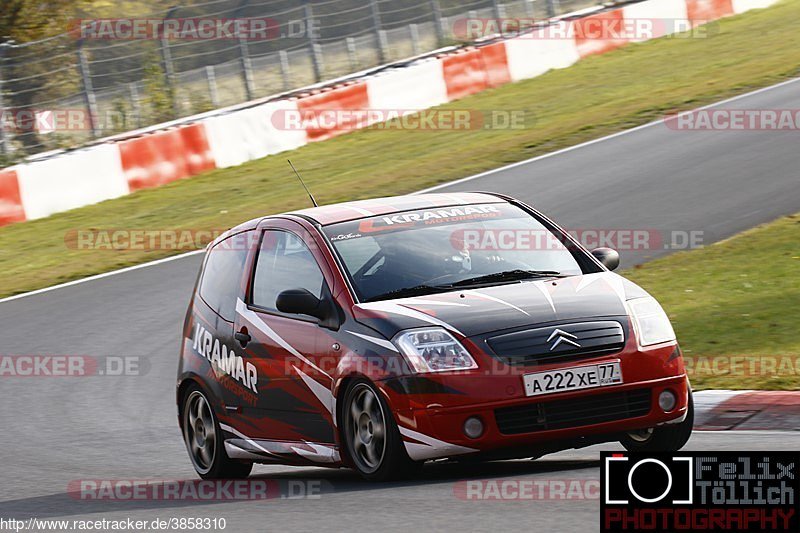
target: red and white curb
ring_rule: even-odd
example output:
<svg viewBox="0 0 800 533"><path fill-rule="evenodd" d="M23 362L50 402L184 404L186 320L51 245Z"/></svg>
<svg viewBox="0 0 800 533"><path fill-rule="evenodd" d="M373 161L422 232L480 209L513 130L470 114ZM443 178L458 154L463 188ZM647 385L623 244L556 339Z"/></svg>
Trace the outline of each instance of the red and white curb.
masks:
<svg viewBox="0 0 800 533"><path fill-rule="evenodd" d="M800 431L800 391L707 390L694 393L695 411L695 429L710 431L738 430L747 431L757 430L768 431Z"/></svg>

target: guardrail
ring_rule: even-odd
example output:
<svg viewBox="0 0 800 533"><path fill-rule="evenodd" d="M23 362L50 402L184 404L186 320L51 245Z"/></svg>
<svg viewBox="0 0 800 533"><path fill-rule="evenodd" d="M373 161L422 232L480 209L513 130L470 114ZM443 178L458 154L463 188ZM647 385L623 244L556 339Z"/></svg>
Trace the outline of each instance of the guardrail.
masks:
<svg viewBox="0 0 800 533"><path fill-rule="evenodd" d="M464 40L455 29L463 18L525 18L543 20L577 9L598 4L598 0L383 0L316 0L308 2L289 2L281 0L207 0L201 3L136 18L118 19L86 19L70 21L71 30L40 41L0 44L0 106L4 125L0 123L0 160L7 163L52 150L77 147L93 140L296 89L434 50ZM247 23L262 29L237 34L224 28L224 23ZM203 34L203 23L219 26ZM174 22L175 32L165 30ZM58 120L68 126L55 127ZM136 33L137 23L144 29Z"/></svg>

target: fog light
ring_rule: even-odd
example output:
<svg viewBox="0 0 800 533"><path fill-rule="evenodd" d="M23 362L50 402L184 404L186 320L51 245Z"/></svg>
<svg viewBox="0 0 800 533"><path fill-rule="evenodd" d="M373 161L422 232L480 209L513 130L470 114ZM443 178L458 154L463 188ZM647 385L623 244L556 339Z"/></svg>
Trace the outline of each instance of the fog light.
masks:
<svg viewBox="0 0 800 533"><path fill-rule="evenodd" d="M470 417L465 421L463 429L466 436L470 438L475 439L479 437L483 434L484 428L483 424L480 418L476 417Z"/></svg>
<svg viewBox="0 0 800 533"><path fill-rule="evenodd" d="M667 390L660 393L658 402L660 407L664 412L670 412L675 408L677 400L675 394L671 391Z"/></svg>

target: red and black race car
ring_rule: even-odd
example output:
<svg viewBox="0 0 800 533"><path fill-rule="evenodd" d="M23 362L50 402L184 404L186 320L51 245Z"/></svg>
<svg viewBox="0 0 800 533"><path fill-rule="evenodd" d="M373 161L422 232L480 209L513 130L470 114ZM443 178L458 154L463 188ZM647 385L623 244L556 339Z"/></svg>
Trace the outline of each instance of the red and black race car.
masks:
<svg viewBox="0 0 800 533"><path fill-rule="evenodd" d="M588 252L566 232L536 210L512 198L484 193L453 193L387 198L330 205L252 220L227 232L209 246L185 320L177 386L180 425L195 469L202 478L232 478L248 476L254 462L351 467L368 479L383 479L410 472L427 460L523 458L602 442L619 441L630 450L678 450L688 441L694 420L691 390L673 329L661 306L640 287L612 272L620 257L607 247Z"/></svg>

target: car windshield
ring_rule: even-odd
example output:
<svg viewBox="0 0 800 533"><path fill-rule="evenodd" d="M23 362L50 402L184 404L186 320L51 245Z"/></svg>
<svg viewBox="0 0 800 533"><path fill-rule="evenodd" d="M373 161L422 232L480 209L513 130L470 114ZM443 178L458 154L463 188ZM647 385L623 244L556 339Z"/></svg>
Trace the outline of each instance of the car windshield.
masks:
<svg viewBox="0 0 800 533"><path fill-rule="evenodd" d="M361 302L428 294L450 290L520 282L525 280L582 274L582 270L573 253L537 219L520 208L505 202L418 210L379 216L326 226L324 231L339 255Z"/></svg>

